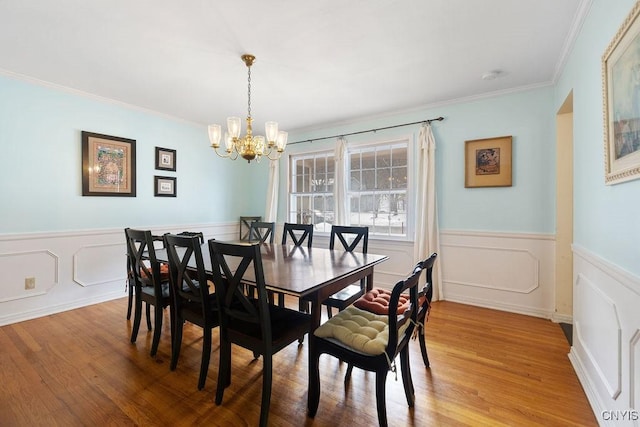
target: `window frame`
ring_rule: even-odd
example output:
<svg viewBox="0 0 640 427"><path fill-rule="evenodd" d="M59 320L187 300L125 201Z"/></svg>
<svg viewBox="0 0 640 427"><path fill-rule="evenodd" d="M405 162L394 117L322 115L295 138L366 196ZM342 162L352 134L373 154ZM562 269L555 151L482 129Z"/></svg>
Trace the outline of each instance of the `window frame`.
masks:
<svg viewBox="0 0 640 427"><path fill-rule="evenodd" d="M416 180L414 159L415 143L415 135L411 134L403 134L383 139L373 140L362 140L355 142L349 141L346 151L345 168L345 176L347 180L347 193L348 201L347 212L351 211L351 192L349 189L349 184L351 177L350 154L355 150L360 150L371 147L371 148L389 146L406 143L407 151L407 179L406 198L407 206L406 210L407 214L407 224L405 235L384 235L371 233L369 238L375 240L381 240L405 242L409 242L414 241L415 219L417 214L416 207L415 178ZM287 164L287 190L286 217L285 221L290 222L290 218L292 202L292 195L296 194L291 191L292 187L293 171L293 159L323 155L334 157L334 148L317 150L301 151L289 154ZM320 236L329 236L330 232L316 230L313 232Z"/></svg>

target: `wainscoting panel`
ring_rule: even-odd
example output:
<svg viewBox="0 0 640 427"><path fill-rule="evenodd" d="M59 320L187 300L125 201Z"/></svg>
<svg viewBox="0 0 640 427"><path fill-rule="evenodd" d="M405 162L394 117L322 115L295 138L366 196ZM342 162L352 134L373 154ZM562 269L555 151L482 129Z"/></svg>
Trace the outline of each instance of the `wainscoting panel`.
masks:
<svg viewBox="0 0 640 427"><path fill-rule="evenodd" d="M616 420L604 419L602 413L610 414L614 410L618 415L630 410L639 411L640 402L640 278L635 276L580 246L574 244L574 338L569 357L598 419L601 425L620 425ZM625 425L639 425L638 419L634 421L627 418Z"/></svg>
<svg viewBox="0 0 640 427"><path fill-rule="evenodd" d="M555 242L553 236L548 235L449 231L441 231L441 262L443 278L443 289L444 299L464 303L552 319L554 308L554 262Z"/></svg>
<svg viewBox="0 0 640 427"><path fill-rule="evenodd" d="M590 315L579 316L575 319L574 326L577 338L581 343L590 363L598 374L599 379L606 388L610 397L616 399L621 391L621 368L620 364L621 354L621 331L619 318L616 308L616 304L593 283L582 274L578 274L575 286L575 302L580 311Z"/></svg>
<svg viewBox="0 0 640 427"><path fill-rule="evenodd" d="M28 251L0 253L0 271L2 271L2 275L0 291L0 303L23 298L44 295L58 283L58 257L53 253L47 250L34 250ZM34 289L25 289L27 277L33 279L34 283Z"/></svg>
<svg viewBox="0 0 640 427"><path fill-rule="evenodd" d="M122 266L126 264L126 247L125 243L112 243L114 244L90 245L79 248L73 257L73 281L82 286L87 286L98 285L125 279L122 273Z"/></svg>

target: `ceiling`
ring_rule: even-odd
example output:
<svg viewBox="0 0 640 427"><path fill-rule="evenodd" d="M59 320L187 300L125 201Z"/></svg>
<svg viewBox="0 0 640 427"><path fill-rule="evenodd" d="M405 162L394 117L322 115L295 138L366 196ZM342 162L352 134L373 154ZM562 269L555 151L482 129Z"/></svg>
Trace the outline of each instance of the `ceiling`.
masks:
<svg viewBox="0 0 640 427"><path fill-rule="evenodd" d="M324 0L318 1L264 0L0 0L0 73L45 82L201 124L224 123L227 116L245 117L247 110L247 68L239 57L244 53L254 54L257 59L251 70L252 114L258 127L266 120L276 120L284 130L305 129L407 110L519 88L533 87L552 83L557 76L591 0ZM499 70L498 79L484 80L483 73Z"/></svg>

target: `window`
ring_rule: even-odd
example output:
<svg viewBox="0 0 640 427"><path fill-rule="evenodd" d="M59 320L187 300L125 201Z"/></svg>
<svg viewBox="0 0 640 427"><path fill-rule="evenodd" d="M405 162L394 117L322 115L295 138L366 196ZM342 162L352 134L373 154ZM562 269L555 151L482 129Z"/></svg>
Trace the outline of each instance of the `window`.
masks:
<svg viewBox="0 0 640 427"><path fill-rule="evenodd" d="M335 167L334 156L332 152L318 153L291 157L290 168L291 175L290 184L289 222L306 224L314 224L317 231L325 231L329 232L334 221L334 199L333 195L334 187L334 171Z"/></svg>
<svg viewBox="0 0 640 427"><path fill-rule="evenodd" d="M349 150L349 175L348 193L350 201L350 215L351 225L369 226L369 234L389 236L406 236L407 232L407 141L399 143L379 145L353 149Z"/></svg>
<svg viewBox="0 0 640 427"><path fill-rule="evenodd" d="M348 203L347 210L350 214L350 225L368 226L371 236L407 237L408 232L408 139L380 144L348 146L346 168ZM335 165L333 151L321 152L290 156L290 196L288 221L315 225L315 230L329 232L334 221L334 171Z"/></svg>

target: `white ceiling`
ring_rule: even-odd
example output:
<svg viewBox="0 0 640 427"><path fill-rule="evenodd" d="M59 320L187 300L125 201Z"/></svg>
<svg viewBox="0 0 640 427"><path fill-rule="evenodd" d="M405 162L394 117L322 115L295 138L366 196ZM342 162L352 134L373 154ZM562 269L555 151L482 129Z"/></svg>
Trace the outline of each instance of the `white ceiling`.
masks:
<svg viewBox="0 0 640 427"><path fill-rule="evenodd" d="M321 0L317 1L277 0L0 0L0 73L36 79L198 123L224 123L228 115L245 116L247 108L247 70L239 55L252 53L258 58L252 69L252 114L258 126L267 120L277 120L283 130L302 129L420 107L497 92L553 83L591 0ZM492 80L482 80L483 73L500 69L502 77Z"/></svg>

